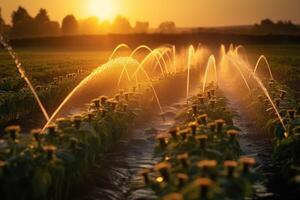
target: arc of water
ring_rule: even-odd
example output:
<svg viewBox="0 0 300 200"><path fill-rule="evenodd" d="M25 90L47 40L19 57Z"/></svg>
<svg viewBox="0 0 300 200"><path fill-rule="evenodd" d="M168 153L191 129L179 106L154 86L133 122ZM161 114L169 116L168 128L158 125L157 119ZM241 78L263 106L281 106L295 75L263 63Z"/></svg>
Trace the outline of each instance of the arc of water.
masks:
<svg viewBox="0 0 300 200"><path fill-rule="evenodd" d="M190 70L192 62L192 60L194 53L194 48L191 44L188 49L188 57L187 72L187 80L186 93L186 97L187 99L189 95L190 75Z"/></svg>
<svg viewBox="0 0 300 200"><path fill-rule="evenodd" d="M150 86L152 90L158 105L161 113L165 113L163 111L163 109L160 102L159 98L156 91L150 78L148 74L143 67L142 69L141 69L143 73L144 73L147 78L147 79L150 84Z"/></svg>
<svg viewBox="0 0 300 200"><path fill-rule="evenodd" d="M132 74L131 78L135 76L136 76L136 75L143 66L148 60L149 59L154 55L156 59L155 53L156 54L159 53L155 50L154 50L151 52L145 57L137 68L135 72ZM161 72L163 75L164 77L165 75L164 71L161 66ZM159 60L156 61L159 62Z"/></svg>
<svg viewBox="0 0 300 200"><path fill-rule="evenodd" d="M245 76L241 70L239 65L237 65L234 61L233 63L233 59L229 56L226 57L229 58L229 59L233 65L234 67L235 65L235 67L238 71L244 82L249 92L251 92L251 89L245 77Z"/></svg>
<svg viewBox="0 0 300 200"><path fill-rule="evenodd" d="M203 85L202 92L204 93L206 85L208 73L208 70L211 65L213 65L215 74L216 83L218 83L217 69L216 65L216 61L214 55L211 55L209 58L208 62L206 66L205 72Z"/></svg>
<svg viewBox="0 0 300 200"><path fill-rule="evenodd" d="M145 45L141 45L139 46L133 50L129 57L129 59L133 57L138 51L143 49L147 50L151 53L153 50L149 47ZM124 65L119 78L117 86L118 84L118 88L121 82L124 72L127 68L128 63L127 61ZM162 69L162 65L161 65L160 61L159 61L157 56L155 56L155 58L159 64L161 69ZM130 76L128 75L130 74L127 74L129 82L131 80Z"/></svg>
<svg viewBox="0 0 300 200"><path fill-rule="evenodd" d="M234 52L234 45L231 43L229 47L228 53L233 52Z"/></svg>
<svg viewBox="0 0 300 200"><path fill-rule="evenodd" d="M48 114L39 97L35 90L30 81L26 75L25 71L22 66L21 62L20 62L12 48L5 42L3 36L0 36L0 42L2 45L8 52L11 57L14 61L19 73L26 83L31 91L34 97L34 98L38 104L46 120L49 120L49 118Z"/></svg>
<svg viewBox="0 0 300 200"><path fill-rule="evenodd" d="M165 67L165 69L167 72L168 73L169 73L167 62L165 60L163 56L166 55L167 55L167 56L170 62L171 61L172 63L172 60L169 54L168 54L169 52L172 53L171 51L172 50L168 48L164 48L160 53L160 49L157 49L159 55L161 60L162 60ZM155 72L157 68L158 63L156 63L156 64L152 71Z"/></svg>
<svg viewBox="0 0 300 200"><path fill-rule="evenodd" d="M235 48L234 53L236 56L239 56L239 50L244 50L246 53L246 50L244 46L243 45L239 45ZM244 57L247 59L245 60L248 64L249 62L247 55L245 53Z"/></svg>
<svg viewBox="0 0 300 200"><path fill-rule="evenodd" d="M176 60L176 46L168 43L164 44L161 46L165 46L171 48L172 48L173 60L173 66L175 74L177 73Z"/></svg>
<svg viewBox="0 0 300 200"><path fill-rule="evenodd" d="M94 77L94 75L99 74L103 72L107 69L108 69L109 65L108 64L104 64L104 65L99 66L92 72L79 83L67 96L54 112L49 119L42 129L43 132L49 124L50 124L60 111L63 107L70 99L79 89L80 88L84 85Z"/></svg>
<svg viewBox="0 0 300 200"><path fill-rule="evenodd" d="M252 72L251 68L249 67L247 63L243 62L243 60L241 59L234 59L233 61L238 63L240 66L244 66L247 71L248 71L250 75L258 84L267 98L271 104L281 124L285 131L287 131L287 129L281 116L272 99L268 91L265 86L257 75L253 73Z"/></svg>
<svg viewBox="0 0 300 200"><path fill-rule="evenodd" d="M120 44L114 49L109 58L109 60L113 59L114 56L117 51L122 48L126 48L131 51L131 49L127 44L123 43L121 44Z"/></svg>
<svg viewBox="0 0 300 200"><path fill-rule="evenodd" d="M270 66L267 59L264 55L261 55L257 61L255 66L254 69L253 74L255 75L259 65L262 60L265 61L266 64L268 69L269 73L271 79L274 80L272 71L271 70Z"/></svg>

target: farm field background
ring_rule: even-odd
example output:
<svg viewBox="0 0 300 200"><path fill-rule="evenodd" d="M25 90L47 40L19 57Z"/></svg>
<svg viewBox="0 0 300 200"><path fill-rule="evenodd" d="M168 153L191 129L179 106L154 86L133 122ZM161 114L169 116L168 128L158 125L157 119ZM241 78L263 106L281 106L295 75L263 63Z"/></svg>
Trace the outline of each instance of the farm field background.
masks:
<svg viewBox="0 0 300 200"><path fill-rule="evenodd" d="M94 69L107 61L113 49L109 50L74 50L70 49L66 50L49 48L17 48L16 51L20 59L27 74L35 87L42 88L48 88L55 84L58 86L64 82L65 87L61 87L57 90L53 90L41 96L47 109L52 112L70 91L88 74ZM246 53L252 66L254 66L260 55L265 55L268 60L275 77L277 79L286 84L295 91L295 95L299 98L299 90L298 81L300 77L300 45L270 45L245 45ZM10 101L16 96L20 97L15 101L23 101L23 97L20 96L20 91L26 90L27 86L22 78L21 78L13 61L6 51L0 50L0 66L1 70L0 95ZM40 115L36 104L28 90L30 109L24 107L25 113L20 112L20 109L10 107L9 111L3 107L3 100L0 104L3 113L9 114L11 112L11 120L7 120L5 115L0 124L2 128L9 124L17 122L22 124L23 118L29 110L31 115L33 114ZM216 45L207 47L212 50L216 56L219 52L219 46ZM32 126L28 126L28 129L40 124L35 121ZM128 54L130 52L118 52L120 56ZM77 74L75 80L71 75ZM266 70L263 66L260 70Z"/></svg>
<svg viewBox="0 0 300 200"><path fill-rule="evenodd" d="M71 73L78 73L80 70L89 72L107 61L113 49L109 50L59 50L43 48L39 49L35 48L18 48L20 49L15 49L22 63L24 68L35 86L48 84L60 76L64 76ZM292 88L297 89L297 81L300 75L300 45L245 45L246 52L250 63L254 66L260 55L265 55L276 77L287 84ZM21 78L13 61L6 51L1 48L0 53L1 80L0 87L1 93L5 92L14 91L14 92L26 87L25 83ZM217 55L219 50L219 46L210 47L208 48L213 49L215 55ZM126 53L120 54L118 55L126 55ZM6 84L10 82L10 86Z"/></svg>

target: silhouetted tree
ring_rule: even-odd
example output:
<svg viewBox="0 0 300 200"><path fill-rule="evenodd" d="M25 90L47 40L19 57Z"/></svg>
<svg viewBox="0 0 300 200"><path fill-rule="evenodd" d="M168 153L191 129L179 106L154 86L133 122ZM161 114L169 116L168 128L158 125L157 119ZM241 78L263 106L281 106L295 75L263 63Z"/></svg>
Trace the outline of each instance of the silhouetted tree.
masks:
<svg viewBox="0 0 300 200"><path fill-rule="evenodd" d="M281 20L276 23L275 23L269 19L263 19L260 24L255 24L253 28L253 29L256 33L267 34L279 34L294 33L299 30L298 29L297 26L292 23L291 21L281 21Z"/></svg>
<svg viewBox="0 0 300 200"><path fill-rule="evenodd" d="M49 36L58 35L60 31L60 27L58 22L50 21L50 19L45 9L40 9L39 13L38 13L34 19L34 31L33 35L38 36Z"/></svg>
<svg viewBox="0 0 300 200"><path fill-rule="evenodd" d="M7 36L10 28L8 25L7 26L3 18L2 17L2 11L0 7L0 34L4 36Z"/></svg>
<svg viewBox="0 0 300 200"><path fill-rule="evenodd" d="M28 13L26 9L20 6L16 11L13 11L12 16L12 23L11 36L14 37L24 37L31 36L31 35L33 28L33 20L31 16Z"/></svg>
<svg viewBox="0 0 300 200"><path fill-rule="evenodd" d="M149 28L149 22L143 22L137 21L135 26L134 28L134 32L137 33L147 33Z"/></svg>
<svg viewBox="0 0 300 200"><path fill-rule="evenodd" d="M98 17L90 17L80 22L79 23L79 32L82 34L95 34L99 33L99 22L100 24Z"/></svg>
<svg viewBox="0 0 300 200"><path fill-rule="evenodd" d="M163 33L172 33L176 32L176 26L174 22L170 21L165 21L167 22L162 22L159 26L157 30L158 32Z"/></svg>
<svg viewBox="0 0 300 200"><path fill-rule="evenodd" d="M114 20L112 25L111 28L111 32L114 33L126 33L124 34L130 33L132 32L132 28L130 24L130 23L127 18L121 16L117 16Z"/></svg>
<svg viewBox="0 0 300 200"><path fill-rule="evenodd" d="M73 16L75 15L68 15L63 19L62 24L62 29L61 27L62 34L67 35L71 35L78 34L78 23L75 17Z"/></svg>

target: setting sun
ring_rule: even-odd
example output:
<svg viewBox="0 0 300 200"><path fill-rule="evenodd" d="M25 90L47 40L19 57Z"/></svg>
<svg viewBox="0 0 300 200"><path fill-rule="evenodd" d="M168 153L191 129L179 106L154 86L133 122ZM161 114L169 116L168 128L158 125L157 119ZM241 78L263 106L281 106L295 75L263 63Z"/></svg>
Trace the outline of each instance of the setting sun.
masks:
<svg viewBox="0 0 300 200"><path fill-rule="evenodd" d="M110 20L114 18L115 16L115 8L111 1L107 0L91 0L89 4L89 8L92 16L93 15L98 17L102 20Z"/></svg>

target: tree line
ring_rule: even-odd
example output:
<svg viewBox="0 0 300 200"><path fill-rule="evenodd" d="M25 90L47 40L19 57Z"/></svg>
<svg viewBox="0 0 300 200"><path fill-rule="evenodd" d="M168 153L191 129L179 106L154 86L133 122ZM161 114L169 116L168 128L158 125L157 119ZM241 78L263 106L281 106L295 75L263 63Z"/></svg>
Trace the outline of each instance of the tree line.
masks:
<svg viewBox="0 0 300 200"><path fill-rule="evenodd" d="M11 38L38 37L67 35L100 34L114 33L118 34L141 33L149 33L149 22L136 21L135 26L132 26L127 18L121 16L117 16L112 22L106 21L108 20L101 21L96 17L93 16L82 20L78 20L75 16L71 14L64 17L61 23L51 20L46 9L40 9L36 16L31 16L25 8L20 6L16 10L12 12L11 19L11 25L9 25L3 20L0 8L0 33L7 36ZM174 22L166 22L162 22L154 32L167 33L172 33L176 32L176 27Z"/></svg>

